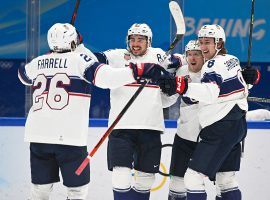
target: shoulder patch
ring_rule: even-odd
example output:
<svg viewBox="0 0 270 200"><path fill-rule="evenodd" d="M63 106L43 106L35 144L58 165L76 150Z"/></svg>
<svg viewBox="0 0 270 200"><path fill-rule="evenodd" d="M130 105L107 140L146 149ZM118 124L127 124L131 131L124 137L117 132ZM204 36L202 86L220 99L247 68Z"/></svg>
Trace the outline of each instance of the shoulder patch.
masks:
<svg viewBox="0 0 270 200"><path fill-rule="evenodd" d="M228 71L237 66L238 64L239 66L239 62L238 59L234 58L232 58L228 60L223 64L225 64Z"/></svg>
<svg viewBox="0 0 270 200"><path fill-rule="evenodd" d="M124 53L124 59L127 61L131 59L131 55L128 53Z"/></svg>

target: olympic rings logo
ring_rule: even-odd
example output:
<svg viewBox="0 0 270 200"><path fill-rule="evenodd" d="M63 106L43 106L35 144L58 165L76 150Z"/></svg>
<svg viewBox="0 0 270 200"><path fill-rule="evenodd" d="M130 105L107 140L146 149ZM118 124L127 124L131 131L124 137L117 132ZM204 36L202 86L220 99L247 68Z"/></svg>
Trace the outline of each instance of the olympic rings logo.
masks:
<svg viewBox="0 0 270 200"><path fill-rule="evenodd" d="M166 182L169 175L168 173L167 175L167 170L164 164L162 163L160 163L160 167L162 171L159 171L159 175L160 174L163 176L161 181L158 185L154 187L150 190L151 192L156 191L162 188ZM132 175L136 181L136 172L135 172L133 173L132 174Z"/></svg>
<svg viewBox="0 0 270 200"><path fill-rule="evenodd" d="M162 176L162 179L158 185L150 189L152 190L149 191L153 192L158 190L162 188L166 182L168 177L170 176L169 171L167 171L166 167L161 161L160 164L160 169L158 173ZM174 145L170 144L165 144L160 148L171 147ZM136 180L136 173L132 173L132 177L133 175Z"/></svg>
<svg viewBox="0 0 270 200"><path fill-rule="evenodd" d="M151 192L156 191L162 188L166 182L169 175L168 173L167 175L167 171L165 165L162 163L160 163L160 167L162 171L159 171L159 175L160 173L163 177L161 181L157 186L152 188L151 191Z"/></svg>

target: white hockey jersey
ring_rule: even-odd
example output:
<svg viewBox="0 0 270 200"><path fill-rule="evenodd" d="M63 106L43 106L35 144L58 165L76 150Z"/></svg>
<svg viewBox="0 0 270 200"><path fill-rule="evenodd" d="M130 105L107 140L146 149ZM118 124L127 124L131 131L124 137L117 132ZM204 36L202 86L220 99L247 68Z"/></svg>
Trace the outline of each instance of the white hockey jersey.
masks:
<svg viewBox="0 0 270 200"><path fill-rule="evenodd" d="M25 141L31 142L57 144L61 144L79 146L85 146L87 143L90 100L90 84L92 81L96 85L103 88L115 88L135 81L130 68L124 68L121 70L117 70L107 65L101 64L86 55L72 52L66 53L53 53L37 57L24 67L19 68L18 74L21 81L27 85L32 86L33 90L33 104L28 115L25 127ZM95 70L93 73L93 66Z"/></svg>
<svg viewBox="0 0 270 200"><path fill-rule="evenodd" d="M160 89L158 85L152 83L148 83L137 98L127 111L123 117L116 126L115 129L148 129L153 130L164 131L164 120ZM142 56L137 57L133 55L125 49L117 49L105 51L104 54L106 58L109 65L116 68L121 68L124 66L128 67L130 62L135 63L153 63L165 65L163 62L163 58L165 53L162 49L158 48L153 48L149 47L146 54ZM109 117L109 126L114 121L120 112L141 84L135 82L115 89L110 90L110 99L111 107Z"/></svg>
<svg viewBox="0 0 270 200"><path fill-rule="evenodd" d="M202 84L198 83L191 83L188 85L188 89L184 96L194 99L199 101L200 110L199 111L199 121L202 128L212 124L226 116L233 107L237 104L241 109L246 111L248 110L247 97L248 91L247 86L243 79L241 72L241 68L239 62L237 58L231 55L225 54L227 55L218 55L214 58L208 61L203 65L201 73L201 80Z"/></svg>
<svg viewBox="0 0 270 200"><path fill-rule="evenodd" d="M95 61L98 62L98 60L94 54L95 53L92 53L89 49L85 47L83 43L82 43L78 45L74 51L76 53L81 53L86 55L91 58Z"/></svg>
<svg viewBox="0 0 270 200"><path fill-rule="evenodd" d="M200 127L198 114L199 110L199 104L197 100L191 99L187 97L183 97L181 98L180 109L180 113L179 118L177 122L177 132L178 136L184 139L195 142L197 141L197 138L201 129ZM176 73L176 76L184 76L188 75L190 78L191 83L200 83L201 81L201 72L195 73L192 72L188 70L188 65L185 65L178 69Z"/></svg>

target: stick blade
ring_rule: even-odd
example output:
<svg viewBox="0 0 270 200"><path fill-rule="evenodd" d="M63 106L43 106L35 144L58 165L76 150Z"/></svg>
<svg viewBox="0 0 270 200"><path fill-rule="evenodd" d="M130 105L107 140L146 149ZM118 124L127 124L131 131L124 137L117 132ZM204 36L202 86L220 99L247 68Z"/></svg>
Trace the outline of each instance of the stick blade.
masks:
<svg viewBox="0 0 270 200"><path fill-rule="evenodd" d="M177 35L184 35L186 31L186 28L184 19L182 11L179 5L176 1L170 1L169 4L169 8L172 16L175 22L177 30Z"/></svg>

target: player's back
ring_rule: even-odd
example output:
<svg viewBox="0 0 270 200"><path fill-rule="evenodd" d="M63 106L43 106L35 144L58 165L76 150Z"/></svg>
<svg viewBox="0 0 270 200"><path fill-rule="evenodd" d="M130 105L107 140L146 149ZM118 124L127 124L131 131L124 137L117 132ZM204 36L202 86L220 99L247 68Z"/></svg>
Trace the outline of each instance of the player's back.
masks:
<svg viewBox="0 0 270 200"><path fill-rule="evenodd" d="M43 74L46 76L53 76L58 73L64 73L70 76L80 76L80 67L82 70L84 64L83 57L78 53L69 52L65 53L52 53L40 56L31 61L28 65L31 65L31 69L26 67L27 73L33 78L39 75L39 74Z"/></svg>
<svg viewBox="0 0 270 200"><path fill-rule="evenodd" d="M25 140L31 142L35 142L61 144L80 146L86 146L88 130L88 122L90 102L90 84L84 80L83 76L85 68L89 66L92 60L89 57L75 53L70 52L68 53L52 53L38 57L30 63L26 65L25 70L26 75L33 81L33 105L30 109L26 124L26 131Z"/></svg>

